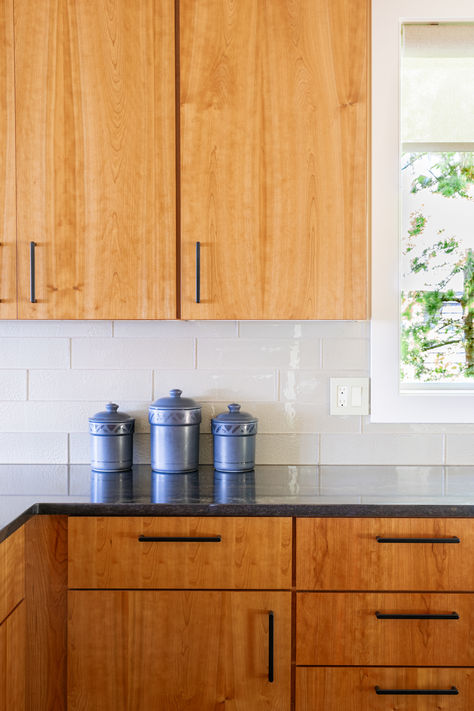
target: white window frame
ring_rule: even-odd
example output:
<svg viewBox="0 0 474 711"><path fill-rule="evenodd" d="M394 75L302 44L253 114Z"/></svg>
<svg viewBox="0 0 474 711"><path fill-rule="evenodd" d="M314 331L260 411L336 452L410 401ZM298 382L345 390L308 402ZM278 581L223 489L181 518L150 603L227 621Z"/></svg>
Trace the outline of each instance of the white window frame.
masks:
<svg viewBox="0 0 474 711"><path fill-rule="evenodd" d="M400 284L399 280L400 248L400 151L400 73L401 25L405 22L474 22L474 0L372 0L372 229L372 312L371 335L371 421L376 422L388 422L461 423L474 422L474 390L459 390L459 386L442 385L443 393L423 389L400 392Z"/></svg>

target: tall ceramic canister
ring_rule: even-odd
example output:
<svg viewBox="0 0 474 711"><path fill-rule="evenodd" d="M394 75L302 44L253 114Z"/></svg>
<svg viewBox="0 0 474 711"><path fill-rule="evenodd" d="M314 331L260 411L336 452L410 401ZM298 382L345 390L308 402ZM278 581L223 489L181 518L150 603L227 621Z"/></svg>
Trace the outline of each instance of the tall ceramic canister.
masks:
<svg viewBox="0 0 474 711"><path fill-rule="evenodd" d="M220 414L212 419L212 428L214 452L214 467L217 471L226 472L244 472L254 469L255 463L255 449L258 419L249 413L241 411L241 404L233 403L228 406L229 412Z"/></svg>
<svg viewBox="0 0 474 711"><path fill-rule="evenodd" d="M105 410L97 413L89 418L91 466L94 471L110 472L125 471L132 467L133 457L133 435L135 423L135 419L126 413L118 412L119 406L114 403L108 403Z"/></svg>
<svg viewBox="0 0 474 711"><path fill-rule="evenodd" d="M151 440L151 457L152 469L157 472L174 473L193 471L198 470L199 460L199 437L201 418L201 406L191 398L181 398L182 391L178 389L171 389L168 397L162 397L149 406L149 417Z"/></svg>

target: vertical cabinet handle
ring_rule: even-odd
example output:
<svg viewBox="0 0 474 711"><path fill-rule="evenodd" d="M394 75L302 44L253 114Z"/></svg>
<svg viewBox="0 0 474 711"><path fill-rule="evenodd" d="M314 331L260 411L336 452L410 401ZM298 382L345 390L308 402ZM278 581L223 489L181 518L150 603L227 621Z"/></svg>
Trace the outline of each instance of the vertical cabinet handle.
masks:
<svg viewBox="0 0 474 711"><path fill-rule="evenodd" d="M35 247L36 245L34 241L31 241L30 244L30 303L36 303L35 288Z"/></svg>
<svg viewBox="0 0 474 711"><path fill-rule="evenodd" d="M196 244L196 254L195 258L196 266L195 285L196 289L195 298L196 303L200 304L200 243L199 240Z"/></svg>
<svg viewBox="0 0 474 711"><path fill-rule="evenodd" d="M274 612L270 610L268 614L269 618L269 624L268 647L268 681L273 684L274 680Z"/></svg>

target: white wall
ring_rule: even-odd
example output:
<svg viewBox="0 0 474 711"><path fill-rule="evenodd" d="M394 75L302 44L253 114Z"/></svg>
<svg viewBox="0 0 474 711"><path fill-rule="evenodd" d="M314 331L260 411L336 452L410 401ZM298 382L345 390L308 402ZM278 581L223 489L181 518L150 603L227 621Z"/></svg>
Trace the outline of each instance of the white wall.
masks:
<svg viewBox="0 0 474 711"><path fill-rule="evenodd" d="M210 418L234 400L260 418L256 462L267 464L472 464L474 460L474 425L376 425L359 416L329 417L329 376L368 376L369 330L368 322L125 322L88 322L82 321L33 322L0 321L0 463L89 463L87 419L111 399L137 418L135 441L136 462L150 463L147 412L149 402L176 386L203 404L201 463L212 463Z"/></svg>

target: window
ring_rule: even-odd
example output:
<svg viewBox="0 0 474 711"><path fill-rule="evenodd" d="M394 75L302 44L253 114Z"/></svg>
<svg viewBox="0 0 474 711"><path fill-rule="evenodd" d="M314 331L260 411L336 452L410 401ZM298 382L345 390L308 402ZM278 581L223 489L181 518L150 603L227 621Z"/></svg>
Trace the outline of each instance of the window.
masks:
<svg viewBox="0 0 474 711"><path fill-rule="evenodd" d="M448 6L438 0L392 0L373 0L373 208L372 409L372 420L383 422L474 422L474 15L471 1L453 0Z"/></svg>

